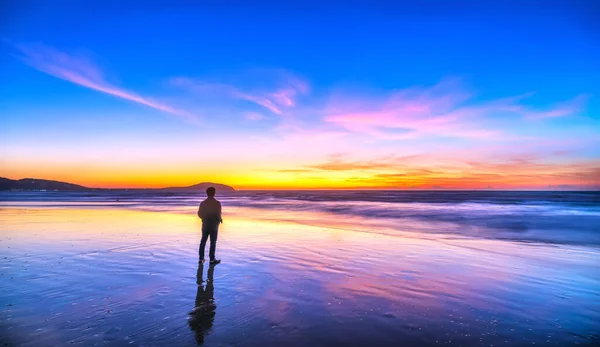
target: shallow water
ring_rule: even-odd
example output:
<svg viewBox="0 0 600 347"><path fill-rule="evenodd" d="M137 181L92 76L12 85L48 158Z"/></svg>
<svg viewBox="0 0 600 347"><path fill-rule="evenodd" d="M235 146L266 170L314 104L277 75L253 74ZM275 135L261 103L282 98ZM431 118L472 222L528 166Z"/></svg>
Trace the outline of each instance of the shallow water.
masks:
<svg viewBox="0 0 600 347"><path fill-rule="evenodd" d="M437 234L436 237L453 237L457 236L559 244L600 245L600 192L504 191L241 191L218 197L231 211L237 208L243 208L247 215L263 219L267 218L321 226L331 219L335 219L334 227L340 227L340 220L348 221L347 228L354 231L361 225L363 232L402 234L406 232ZM112 207L187 214L198 205L199 195L191 193L168 193L153 191L118 191L62 192L0 192L0 206L59 207Z"/></svg>
<svg viewBox="0 0 600 347"><path fill-rule="evenodd" d="M98 345L153 345L262 346L267 345L314 346L372 345L459 346L598 345L600 313L600 249L594 245L478 237L476 233L432 232L426 220L420 220L404 230L388 220L373 221L360 215L343 215L326 211L265 209L231 203L219 234L218 255L224 262L214 268L197 266L200 225L192 203L154 204L144 201L131 204L121 198L118 204L96 201L5 199L0 212L0 343L25 346Z"/></svg>

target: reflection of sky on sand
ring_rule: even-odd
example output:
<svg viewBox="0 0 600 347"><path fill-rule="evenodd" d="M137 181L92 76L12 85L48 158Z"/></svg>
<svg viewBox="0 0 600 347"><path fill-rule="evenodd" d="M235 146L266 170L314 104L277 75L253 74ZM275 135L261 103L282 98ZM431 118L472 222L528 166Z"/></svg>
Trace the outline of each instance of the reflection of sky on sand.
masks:
<svg viewBox="0 0 600 347"><path fill-rule="evenodd" d="M356 232L349 227L360 219L339 221L324 214L306 214L307 224L290 223L273 214L257 220L237 209L223 224L219 234L218 255L225 261L214 270L214 296L218 312L206 343L250 345L291 340L295 344L391 343L401 338L408 343L435 345L436 340L468 344L482 341L488 343L509 341L508 345L548 341L551 346L587 341L595 333L594 322L600 318L598 299L600 256L597 249L462 238L437 238L429 233L425 239L414 233ZM193 344L195 340L187 325L188 314L194 305L196 290L197 250L200 224L193 212L189 215L110 209L5 209L0 212L2 260L0 322L33 341L54 344L76 341L88 344L116 341ZM323 220L322 226L313 226L315 220Z"/></svg>

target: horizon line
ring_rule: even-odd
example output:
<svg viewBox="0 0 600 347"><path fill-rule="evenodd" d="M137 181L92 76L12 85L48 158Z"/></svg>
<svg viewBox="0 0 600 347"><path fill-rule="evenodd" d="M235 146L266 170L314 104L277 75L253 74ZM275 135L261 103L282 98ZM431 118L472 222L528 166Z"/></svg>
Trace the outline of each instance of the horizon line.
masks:
<svg viewBox="0 0 600 347"><path fill-rule="evenodd" d="M278 188L274 187L268 188L237 188L231 184L206 181L181 186L171 185L160 187L93 187L59 180L51 179L28 177L20 178L16 179L0 176L0 178L3 178L15 181L24 180L38 180L51 181L75 185L79 186L86 189L95 190L159 190L164 189L187 188L201 184L210 184L227 186L237 191L550 191L573 192L579 192L583 191L590 192L600 192L600 186L580 187L567 187L561 188L557 187L531 188L495 188L490 186L478 188L444 187L439 186L430 188L422 187L387 187L383 186L367 187L354 186L342 187L310 187L302 188L284 187ZM11 189L7 191L16 191Z"/></svg>

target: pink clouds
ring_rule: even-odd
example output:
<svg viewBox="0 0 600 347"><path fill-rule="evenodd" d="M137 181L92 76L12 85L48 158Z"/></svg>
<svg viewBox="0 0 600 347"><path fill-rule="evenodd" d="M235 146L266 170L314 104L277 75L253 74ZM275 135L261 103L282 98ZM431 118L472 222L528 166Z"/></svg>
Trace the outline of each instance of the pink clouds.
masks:
<svg viewBox="0 0 600 347"><path fill-rule="evenodd" d="M455 83L443 82L428 89L413 88L393 93L382 99L347 99L343 98L333 101L326 110L325 122L352 132L377 137L381 139L409 139L424 136L452 137L482 139L504 136L496 125L500 120L516 116L519 120L528 119L536 119L572 115L579 111L580 97L547 110L541 111L529 108L518 102L528 96L481 102L467 102L473 100L473 96L465 92Z"/></svg>
<svg viewBox="0 0 600 347"><path fill-rule="evenodd" d="M245 89L228 84L206 82L184 77L178 77L171 79L171 83L176 86L181 87L200 95L223 95L235 99L248 101L278 115L285 115L287 110L297 105L297 100L300 96L308 94L309 90L308 84L304 81L289 74L280 74L279 78L268 88L257 88L253 87ZM264 80L270 80L273 76L265 76Z"/></svg>
<svg viewBox="0 0 600 347"><path fill-rule="evenodd" d="M43 45L17 45L16 48L22 53L21 60L30 66L42 72L75 84L133 102L192 121L196 121L195 117L187 112L175 108L167 104L156 101L118 87L106 81L101 70L92 62L85 58L68 54Z"/></svg>
<svg viewBox="0 0 600 347"><path fill-rule="evenodd" d="M184 77L171 78L171 85L194 93L194 99L188 99L189 103L201 108L208 107L213 114L224 113L234 113L248 120L257 121L263 119L270 113L281 116L282 120L276 129L292 135L300 133L306 137L311 132L337 136L341 133L362 135L376 141L420 139L424 137L457 138L476 140L506 140L516 126L498 126L507 119L522 121L547 119L572 115L580 111L585 100L582 96L540 111L522 104L531 94L496 100L478 101L455 80L447 80L430 87L415 87L373 97L363 94L355 96L343 95L331 100L325 107L316 99L305 98L310 92L309 83L284 70L261 70L243 83L231 84L206 82ZM124 89L108 82L101 70L92 62L82 57L70 55L42 45L17 45L23 61L36 69L69 82L193 121L195 117L188 112ZM235 100L244 102L235 104ZM256 106L262 109L256 112Z"/></svg>
<svg viewBox="0 0 600 347"><path fill-rule="evenodd" d="M284 107L292 107L296 105L296 100L300 95L304 95L308 94L310 89L308 84L304 81L298 78L291 76L287 76L285 82L282 87L279 88L273 92L267 95L276 104L280 105Z"/></svg>

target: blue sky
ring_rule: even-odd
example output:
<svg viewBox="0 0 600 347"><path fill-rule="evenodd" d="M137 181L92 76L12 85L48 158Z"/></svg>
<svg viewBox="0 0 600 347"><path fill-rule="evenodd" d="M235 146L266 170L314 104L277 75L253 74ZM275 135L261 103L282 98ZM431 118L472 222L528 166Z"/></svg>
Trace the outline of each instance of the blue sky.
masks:
<svg viewBox="0 0 600 347"><path fill-rule="evenodd" d="M74 180L93 185L137 184L132 176L142 174L125 165L134 156L146 170L157 169L155 177L145 173L144 184L188 182L199 176L238 182L249 187L270 186L259 179L268 170L267 178L278 186L301 184L342 186L360 182L368 186L427 186L438 181L452 187L462 183L505 186L500 170L516 173L511 185L547 173L551 184L594 186L598 160L600 45L600 7L596 1L482 1L292 2L208 2L172 1L166 3L109 1L93 4L83 1L3 2L0 99L3 127L5 176L42 175ZM64 175L74 168L93 167L100 161L112 174L91 170L83 177ZM384 158L423 155L429 159L409 163ZM330 162L345 164L344 170L314 170ZM217 159L219 169L208 169L200 163ZM202 154L209 143L217 143L217 153ZM164 161L172 162L175 172L161 172ZM527 157L526 173L513 165ZM413 179L385 181L391 175ZM454 160L445 165L436 155ZM488 148L490 152L477 154L476 148ZM46 158L63 157L61 164ZM504 167L489 168L490 161Z"/></svg>

